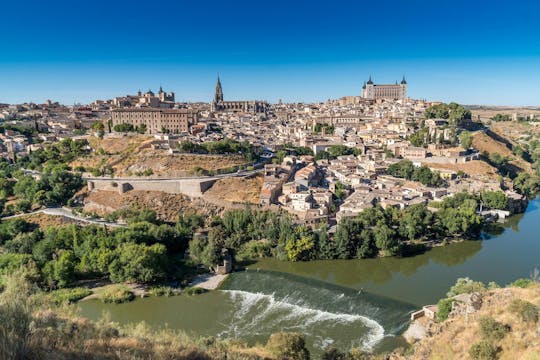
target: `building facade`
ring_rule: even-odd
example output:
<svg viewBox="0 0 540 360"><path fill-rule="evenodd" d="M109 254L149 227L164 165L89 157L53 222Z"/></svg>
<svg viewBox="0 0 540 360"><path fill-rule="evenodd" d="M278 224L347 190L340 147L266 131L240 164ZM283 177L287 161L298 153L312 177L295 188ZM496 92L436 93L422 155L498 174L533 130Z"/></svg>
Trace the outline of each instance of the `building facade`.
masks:
<svg viewBox="0 0 540 360"><path fill-rule="evenodd" d="M362 88L362 97L366 99L376 100L379 99L402 100L407 98L407 83L404 76L400 83L396 82L395 84L374 84L370 76L369 80L365 82Z"/></svg>
<svg viewBox="0 0 540 360"><path fill-rule="evenodd" d="M173 108L175 101L175 95L173 91L168 93L163 90L160 85L159 91L156 95L153 91L149 90L143 94L139 89L137 95L127 95L123 97L117 97L112 100L113 107L121 108L128 107L143 107L166 108Z"/></svg>
<svg viewBox="0 0 540 360"><path fill-rule="evenodd" d="M191 125L198 123L198 112L190 109L156 109L148 108L142 109L133 108L129 109L115 109L111 111L112 122L112 126L123 124L130 124L136 127L145 124L148 133L152 134L164 132L175 133L175 134L188 132Z"/></svg>
<svg viewBox="0 0 540 360"><path fill-rule="evenodd" d="M248 100L228 101L224 101L223 92L220 80L218 76L215 92L214 99L212 103L212 111L228 111L235 112L258 113L263 113L267 111L269 104L263 101L257 100Z"/></svg>

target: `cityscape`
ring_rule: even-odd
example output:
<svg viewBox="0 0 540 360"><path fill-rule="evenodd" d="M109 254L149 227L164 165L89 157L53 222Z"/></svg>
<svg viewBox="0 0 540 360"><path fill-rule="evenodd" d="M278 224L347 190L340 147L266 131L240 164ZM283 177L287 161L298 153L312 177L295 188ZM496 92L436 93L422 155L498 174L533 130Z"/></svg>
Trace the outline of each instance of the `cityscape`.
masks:
<svg viewBox="0 0 540 360"><path fill-rule="evenodd" d="M287 4L236 6L165 3L159 19L146 19L158 10L98 2L95 8L35 4L25 20L33 30L23 29L5 41L6 58L0 61L0 222L0 359L340 359L537 359L540 355L538 324L540 312L540 252L538 215L540 184L540 113L536 49L516 46L537 41L538 28L528 31L536 5L471 4L466 15L445 4L355 4ZM490 21L506 11L523 20L524 28L504 28ZM40 29L44 38L57 31L58 41L43 42L34 37ZM432 18L443 14L469 29L449 30L452 20ZM82 25L85 18L102 19L100 27ZM8 4L7 13L20 14L20 4ZM437 41L455 41L451 53ZM482 41L482 24L494 33ZM127 30L138 24L137 36ZM11 16L2 26L14 25Z"/></svg>

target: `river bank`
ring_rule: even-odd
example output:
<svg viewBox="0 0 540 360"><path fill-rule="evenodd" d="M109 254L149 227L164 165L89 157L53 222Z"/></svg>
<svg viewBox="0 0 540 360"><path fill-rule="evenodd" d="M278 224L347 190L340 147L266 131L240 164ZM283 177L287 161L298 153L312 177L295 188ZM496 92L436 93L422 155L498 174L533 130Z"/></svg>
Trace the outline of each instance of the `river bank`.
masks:
<svg viewBox="0 0 540 360"><path fill-rule="evenodd" d="M247 266L248 271L233 272L219 289L197 296L151 297L120 305L106 304L96 301L80 303L81 315L94 320L100 319L103 311L108 311L113 321L125 324L143 321L158 329L166 324L169 328L187 331L202 336L213 336L222 339L237 339L253 343L265 343L271 334L284 328L306 333L306 341L313 354L321 354L321 350L330 344L341 349L363 346L375 352L390 351L405 344L404 338L391 334L400 334L409 324L410 313L426 304L435 304L461 276L488 283L492 280L503 286L519 278L528 277L535 267L540 267L540 244L537 235L540 231L539 210L540 200L530 201L526 213L509 218L497 232L484 233L481 240L467 240L442 247L435 247L417 256L345 260L321 260L302 262L291 262L265 258ZM363 308L364 300L374 299L370 296L375 296L377 309ZM371 320L381 324L383 332Z"/></svg>

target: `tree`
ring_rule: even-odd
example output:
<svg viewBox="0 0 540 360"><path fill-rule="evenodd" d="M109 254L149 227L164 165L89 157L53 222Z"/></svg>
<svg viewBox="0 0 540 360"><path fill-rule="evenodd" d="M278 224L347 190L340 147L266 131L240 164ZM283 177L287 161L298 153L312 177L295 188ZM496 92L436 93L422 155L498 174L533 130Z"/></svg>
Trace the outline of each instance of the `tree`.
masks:
<svg viewBox="0 0 540 360"><path fill-rule="evenodd" d="M147 125L145 124L140 124L136 129L137 132L141 134L145 134L147 131Z"/></svg>
<svg viewBox="0 0 540 360"><path fill-rule="evenodd" d="M105 133L105 126L102 121L98 121L93 124L92 125L92 130L96 131L97 134L99 138L103 138L103 137Z"/></svg>
<svg viewBox="0 0 540 360"><path fill-rule="evenodd" d="M164 245L160 244L156 244L149 246L142 244L131 244L127 243L119 246L116 251L116 258L111 263L109 267L110 277L113 282L133 281L146 283L158 281L165 278L167 265L166 249Z"/></svg>
<svg viewBox="0 0 540 360"><path fill-rule="evenodd" d="M505 194L501 191L483 191L481 194L481 198L484 205L489 208L495 209L506 210L508 206L507 203L507 198Z"/></svg>
<svg viewBox="0 0 540 360"><path fill-rule="evenodd" d="M469 149L472 145L472 135L470 132L466 131L462 131L459 136L459 141L461 145L464 149Z"/></svg>
<svg viewBox="0 0 540 360"><path fill-rule="evenodd" d="M414 204L403 210L401 220L399 224L399 231L402 236L412 241L428 234L428 229L433 220L433 215L424 204Z"/></svg>
<svg viewBox="0 0 540 360"><path fill-rule="evenodd" d="M299 233L300 237L296 239L289 239L286 244L285 249L287 251L288 259L291 261L304 261L313 259L314 255L315 245L315 240L313 234L309 233L306 228L301 227L297 229L297 233Z"/></svg>
<svg viewBox="0 0 540 360"><path fill-rule="evenodd" d="M120 124L118 124L114 125L113 130L116 132L121 132L126 133L134 131L134 128L132 124L124 123Z"/></svg>
<svg viewBox="0 0 540 360"><path fill-rule="evenodd" d="M75 280L75 268L77 259L72 251L68 250L60 251L58 258L47 263L43 269L43 275L46 283L49 288L62 288L68 285Z"/></svg>
<svg viewBox="0 0 540 360"><path fill-rule="evenodd" d="M399 241L394 230L387 226L383 221L379 221L373 230L374 237L376 245L378 249L388 253L390 255L395 255L399 250Z"/></svg>

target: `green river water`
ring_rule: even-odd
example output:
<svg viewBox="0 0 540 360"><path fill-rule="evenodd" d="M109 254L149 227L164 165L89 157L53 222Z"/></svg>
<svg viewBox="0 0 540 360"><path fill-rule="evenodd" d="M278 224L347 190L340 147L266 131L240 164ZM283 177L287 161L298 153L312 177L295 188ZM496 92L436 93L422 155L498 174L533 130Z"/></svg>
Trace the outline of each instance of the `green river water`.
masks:
<svg viewBox="0 0 540 360"><path fill-rule="evenodd" d="M426 304L435 303L459 277L468 277L486 282L493 281L503 285L521 277L528 277L535 267L540 267L540 199L530 202L527 213L510 218L496 234L486 234L483 241L466 241L432 249L423 254L407 258L381 258L377 259L318 261L298 263L283 262L272 259L264 259L250 266L247 271L233 273L220 290L196 296L183 296L139 299L128 304L110 305L95 301L80 303L81 315L97 321L106 310L113 321L124 323L144 321L150 325L184 330L195 335L244 340L250 343L265 343L270 334L279 331L295 331L305 334L309 348L316 354L329 344L345 350L353 346L375 351L389 350L405 343L399 335L407 327L410 312Z"/></svg>

